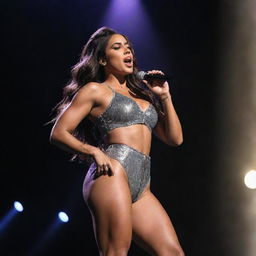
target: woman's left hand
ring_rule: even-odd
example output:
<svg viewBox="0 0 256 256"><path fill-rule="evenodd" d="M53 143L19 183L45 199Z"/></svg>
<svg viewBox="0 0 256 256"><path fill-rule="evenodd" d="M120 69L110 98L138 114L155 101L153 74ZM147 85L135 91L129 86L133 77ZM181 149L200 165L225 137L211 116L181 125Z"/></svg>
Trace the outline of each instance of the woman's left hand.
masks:
<svg viewBox="0 0 256 256"><path fill-rule="evenodd" d="M154 79L153 78L152 82L147 82L149 81L143 80L143 81L150 89L152 92L160 97L165 94L169 93L169 86L168 82L164 80ZM164 75L165 74L161 71L157 70L147 71L148 74L160 74Z"/></svg>

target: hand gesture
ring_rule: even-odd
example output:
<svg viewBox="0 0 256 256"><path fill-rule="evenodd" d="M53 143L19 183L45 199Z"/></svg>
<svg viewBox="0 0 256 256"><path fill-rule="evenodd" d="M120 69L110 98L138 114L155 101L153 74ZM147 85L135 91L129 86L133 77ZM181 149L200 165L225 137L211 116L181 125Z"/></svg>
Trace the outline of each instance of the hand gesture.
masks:
<svg viewBox="0 0 256 256"><path fill-rule="evenodd" d="M160 97L165 94L169 93L169 85L167 81L156 79L151 79L153 80L149 82L145 80L142 81L149 87L149 88L152 92ZM165 74L161 71L157 70L147 71L148 74L160 74L164 75Z"/></svg>
<svg viewBox="0 0 256 256"><path fill-rule="evenodd" d="M103 151L98 148L95 148L95 150L93 154L93 157L97 166L96 173L96 175L97 177L101 175L106 175L110 176L114 175L113 169L111 161L111 158L106 155Z"/></svg>

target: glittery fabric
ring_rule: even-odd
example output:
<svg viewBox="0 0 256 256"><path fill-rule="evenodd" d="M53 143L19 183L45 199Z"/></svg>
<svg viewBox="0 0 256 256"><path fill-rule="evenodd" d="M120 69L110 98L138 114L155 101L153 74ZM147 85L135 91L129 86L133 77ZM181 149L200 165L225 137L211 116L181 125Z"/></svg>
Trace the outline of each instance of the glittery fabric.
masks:
<svg viewBox="0 0 256 256"><path fill-rule="evenodd" d="M151 103L146 110L142 110L136 101L129 97L116 92L111 87L107 86L113 91L113 96L110 103L104 112L96 118L95 125L98 127L103 137L111 130L116 128L128 126L136 124L143 124L147 126L150 131L154 128L158 120L158 116L154 107ZM150 157L124 144L110 144L105 150L106 154L110 157L117 160L123 167L127 174L131 194L132 202L136 202L143 191L150 181ZM94 162L89 169L85 179L85 183L95 175L96 165Z"/></svg>
<svg viewBox="0 0 256 256"><path fill-rule="evenodd" d="M147 109L143 111L137 103L136 101L129 97L116 92L110 87L109 88L113 91L113 95L112 99L110 103L104 112L96 118L95 124L100 131L103 136L109 131L116 128L128 126L136 124L144 124L148 127L150 131L154 128L157 122L158 118L157 112L152 104L149 105Z"/></svg>
<svg viewBox="0 0 256 256"><path fill-rule="evenodd" d="M106 150L106 154L110 157L120 162L127 174L132 200L133 203L137 201L139 197L149 183L150 181L150 156L144 154L126 145L122 144L110 144Z"/></svg>

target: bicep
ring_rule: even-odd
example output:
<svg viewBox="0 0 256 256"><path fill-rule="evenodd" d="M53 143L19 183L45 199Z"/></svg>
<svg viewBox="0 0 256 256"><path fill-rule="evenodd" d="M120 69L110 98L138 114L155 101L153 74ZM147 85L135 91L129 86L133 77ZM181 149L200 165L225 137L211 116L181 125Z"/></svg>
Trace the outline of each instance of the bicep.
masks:
<svg viewBox="0 0 256 256"><path fill-rule="evenodd" d="M94 99L93 94L89 87L81 90L76 94L71 102L66 108L60 116L56 122L54 128L56 130L63 130L67 131L71 133L78 125L90 112L94 104Z"/></svg>

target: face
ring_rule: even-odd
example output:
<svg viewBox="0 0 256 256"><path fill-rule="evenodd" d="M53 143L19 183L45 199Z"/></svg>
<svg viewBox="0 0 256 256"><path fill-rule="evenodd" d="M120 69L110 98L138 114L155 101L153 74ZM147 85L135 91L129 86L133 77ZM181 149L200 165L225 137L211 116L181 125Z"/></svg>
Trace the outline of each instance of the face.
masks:
<svg viewBox="0 0 256 256"><path fill-rule="evenodd" d="M106 61L105 70L106 72L118 75L127 75L133 73L133 55L130 46L125 37L119 34L114 34L109 40L106 49L105 54L106 52L105 63Z"/></svg>

